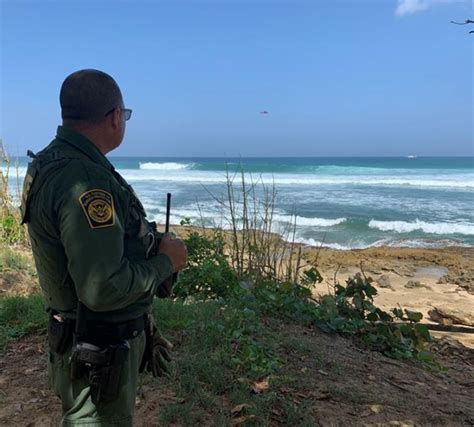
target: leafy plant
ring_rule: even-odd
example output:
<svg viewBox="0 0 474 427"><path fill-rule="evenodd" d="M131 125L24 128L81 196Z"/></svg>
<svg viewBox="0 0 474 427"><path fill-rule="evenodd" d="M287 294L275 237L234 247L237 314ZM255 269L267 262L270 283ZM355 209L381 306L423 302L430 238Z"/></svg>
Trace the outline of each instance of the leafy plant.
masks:
<svg viewBox="0 0 474 427"><path fill-rule="evenodd" d="M237 275L230 265L224 252L224 240L221 232L216 231L203 234L193 231L185 240L188 252L188 266L180 273L178 281L175 288L175 297L182 298L192 297L197 300L224 298L228 297L239 289Z"/></svg>
<svg viewBox="0 0 474 427"><path fill-rule="evenodd" d="M335 283L333 294L323 296L317 301L312 298L312 287L324 280L315 265L299 274L299 282L285 281L277 278L264 280L259 276L251 276L239 281L238 273L233 269L225 253L225 242L222 230L204 233L192 232L186 240L189 257L189 266L182 272L176 288L176 296L180 298L191 297L196 300L217 299L221 298L245 310L269 315L282 316L306 324L314 324L327 332L336 332L355 336L372 349L379 351L392 358L405 359L415 358L424 362L430 362L431 356L426 350L426 344L432 339L426 326L419 323L422 314L397 308L390 313L386 312L375 305L374 298L378 293L371 278L359 273L347 280L345 284ZM238 352L246 359L264 357L248 333L245 338L238 342L246 349Z"/></svg>
<svg viewBox="0 0 474 427"><path fill-rule="evenodd" d="M336 283L334 295L328 295L321 298L319 306L315 309L316 322L318 326L327 331L334 331L354 334L361 337L364 343L390 357L398 359L406 359L415 358L424 362L432 362L431 354L426 351L426 344L432 339L427 326L419 323L422 318L422 313L396 308L392 310L392 314L383 311L374 304L374 298L377 294L376 288L372 286L372 279L359 273L346 281L346 287ZM393 320L398 320L405 323L398 323Z"/></svg>

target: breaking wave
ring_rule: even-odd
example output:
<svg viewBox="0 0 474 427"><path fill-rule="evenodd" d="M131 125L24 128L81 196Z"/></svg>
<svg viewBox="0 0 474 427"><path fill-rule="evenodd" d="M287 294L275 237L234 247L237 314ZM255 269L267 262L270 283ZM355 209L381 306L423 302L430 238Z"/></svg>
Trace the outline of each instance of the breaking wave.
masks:
<svg viewBox="0 0 474 427"><path fill-rule="evenodd" d="M266 185L296 185L303 186L326 185L339 185L378 186L395 187L418 187L431 188L474 189L474 181L470 175L426 177L414 177L398 178L389 176L385 177L338 176L294 175L280 174L274 175L265 173L258 176L246 174L249 182L253 180L263 181ZM208 172L193 170L193 163L140 163L140 170L124 169L118 171L128 180L137 182L144 181L156 181L182 183L207 184L223 184L226 180L225 173L214 171ZM176 172L171 174L166 172Z"/></svg>
<svg viewBox="0 0 474 427"><path fill-rule="evenodd" d="M365 249L375 247L413 248L425 248L435 249L449 247L464 247L469 248L473 246L458 241L446 239L438 240L432 240L420 238L421 239L382 239L372 243L356 242L347 244L329 243L311 238L297 238L295 242L315 247L321 247L339 250L344 250Z"/></svg>
<svg viewBox="0 0 474 427"><path fill-rule="evenodd" d="M184 163L169 162L158 163L150 162L140 163L142 162L139 163L139 168L142 170L177 170L190 169L192 168L194 164L193 163L183 164Z"/></svg>
<svg viewBox="0 0 474 427"><path fill-rule="evenodd" d="M368 224L370 228L378 229L382 231L393 231L399 233L407 233L419 230L427 233L443 235L448 234L455 234L474 235L474 224L466 223L457 223L441 222L431 223L418 220L413 222L399 221L380 221L372 219Z"/></svg>
<svg viewBox="0 0 474 427"><path fill-rule="evenodd" d="M344 218L329 219L314 217L310 218L306 217L286 215L281 215L277 214L273 216L273 220L280 222L292 223L296 221L296 226L308 226L327 227L331 227L343 223L348 219Z"/></svg>

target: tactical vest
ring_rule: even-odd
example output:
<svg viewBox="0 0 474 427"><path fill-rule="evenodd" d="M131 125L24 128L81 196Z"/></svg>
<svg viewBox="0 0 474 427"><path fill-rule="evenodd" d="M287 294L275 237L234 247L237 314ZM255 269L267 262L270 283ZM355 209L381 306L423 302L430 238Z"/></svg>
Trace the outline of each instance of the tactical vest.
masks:
<svg viewBox="0 0 474 427"><path fill-rule="evenodd" d="M29 222L29 206L31 198L39 189L47 176L61 166L60 163L65 160L82 160L90 162L90 158L86 155L77 150L59 150L35 154L28 150L27 155L34 160L29 163L23 185L22 198L20 207L21 215L21 223L25 224ZM132 187L113 169L110 172L118 183L130 193L132 201L131 212L130 211L131 219L141 223L140 226L141 229L139 233L142 236L150 231L150 226L145 219L146 214L142 204Z"/></svg>
<svg viewBox="0 0 474 427"><path fill-rule="evenodd" d="M48 148L35 155L29 150L28 154L32 159L28 166L23 186L23 192L20 210L22 224L28 224L31 220L31 202L35 194L39 192L48 177L64 168L64 162L70 160L79 160L89 163L93 161L85 154L77 150ZM106 171L111 174L114 180L131 195L124 225L125 232L124 239L124 256L131 260L144 260L150 244L154 223L147 222L144 209L136 194L129 184L113 169ZM40 284L49 299L49 306L59 311L68 311L75 308L77 298L72 281L69 275L70 286L60 288L60 284L52 283L45 283L40 279ZM104 166L96 164L100 168Z"/></svg>

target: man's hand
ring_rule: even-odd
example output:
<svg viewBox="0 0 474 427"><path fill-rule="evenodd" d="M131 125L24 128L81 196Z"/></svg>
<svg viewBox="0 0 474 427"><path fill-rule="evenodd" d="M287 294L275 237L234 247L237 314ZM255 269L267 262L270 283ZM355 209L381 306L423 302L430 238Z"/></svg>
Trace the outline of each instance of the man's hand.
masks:
<svg viewBox="0 0 474 427"><path fill-rule="evenodd" d="M170 259L175 273L181 270L186 266L187 258L187 251L186 247L184 243L181 239L173 239L169 234L165 234L162 238L159 247L158 253L167 255Z"/></svg>

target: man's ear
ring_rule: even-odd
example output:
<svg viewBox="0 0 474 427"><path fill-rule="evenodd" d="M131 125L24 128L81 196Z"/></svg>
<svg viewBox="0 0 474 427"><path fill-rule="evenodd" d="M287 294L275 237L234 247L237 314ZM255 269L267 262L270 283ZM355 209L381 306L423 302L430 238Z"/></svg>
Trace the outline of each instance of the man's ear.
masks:
<svg viewBox="0 0 474 427"><path fill-rule="evenodd" d="M112 117L112 126L115 128L119 128L121 125L121 110L120 108L116 108L111 115Z"/></svg>

